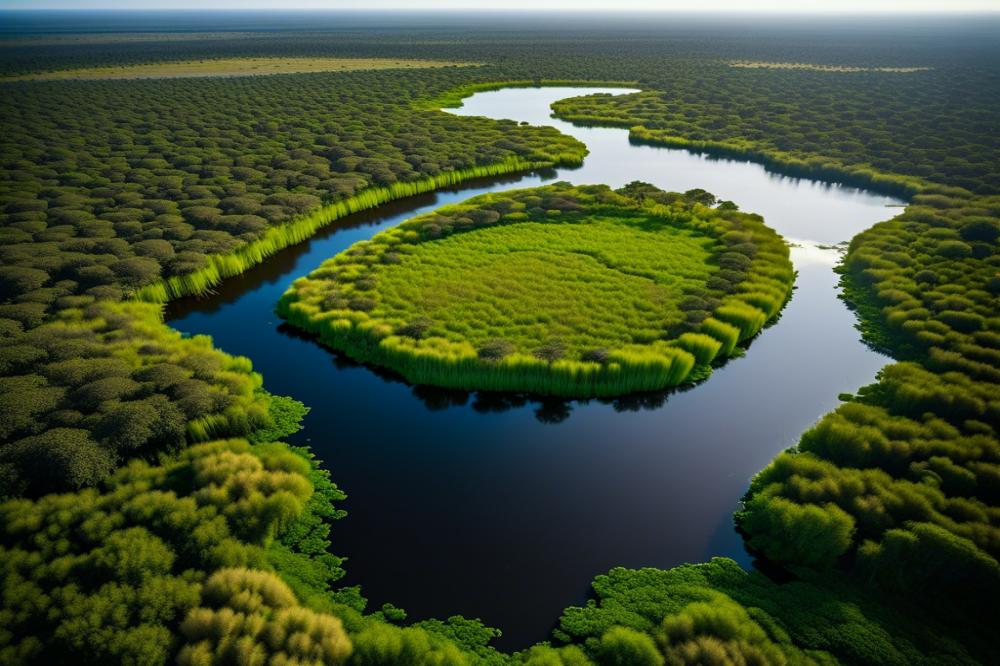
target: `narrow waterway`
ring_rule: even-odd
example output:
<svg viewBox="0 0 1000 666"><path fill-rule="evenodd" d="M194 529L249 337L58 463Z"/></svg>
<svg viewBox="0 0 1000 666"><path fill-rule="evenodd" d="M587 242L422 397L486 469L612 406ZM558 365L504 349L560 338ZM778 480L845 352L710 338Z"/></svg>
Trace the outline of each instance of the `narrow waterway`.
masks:
<svg viewBox="0 0 1000 666"><path fill-rule="evenodd" d="M624 93L615 89L535 88L477 93L454 112L552 125L584 142L590 151L582 168L477 183L396 203L343 220L241 277L228 281L210 298L176 302L168 309L169 324L183 332L209 334L224 351L250 357L271 392L293 396L313 408L293 444L309 444L350 498L343 504L350 516L335 526L333 551L349 558L347 584L361 584L374 610L387 600L409 611L411 619L463 614L504 630L501 647L515 650L546 638L563 607L585 601L592 577L614 566L662 568L723 554L750 565L730 517L750 478L820 416L837 405L837 394L869 383L887 359L861 344L854 317L837 297L836 250L828 248L895 214L898 200L857 189L771 174L758 164L629 143L627 130L577 127L549 117L552 101L591 92ZM798 273L796 292L777 323L755 340L744 357L732 361L695 389L679 393L632 396L609 402L536 401L520 396L470 394L412 386L338 356L283 326L272 309L289 284L347 246L416 214L489 191L528 187L555 180L618 186L639 179L669 190L702 188L763 216L768 224L796 245L792 254Z"/></svg>

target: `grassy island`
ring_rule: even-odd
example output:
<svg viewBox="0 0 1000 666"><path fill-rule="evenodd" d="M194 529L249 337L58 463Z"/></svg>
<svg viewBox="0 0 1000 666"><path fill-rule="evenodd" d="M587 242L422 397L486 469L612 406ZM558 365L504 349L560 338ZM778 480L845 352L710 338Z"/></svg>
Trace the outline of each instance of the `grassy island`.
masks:
<svg viewBox="0 0 1000 666"><path fill-rule="evenodd" d="M780 310L790 294L794 274L784 241L757 216L742 213L726 202L713 209L714 197L700 190L677 195L637 182L615 192L605 185L576 187L562 183L540 188L484 195L413 219L346 250L294 284L277 305L280 316L354 358L396 370L411 382L466 389L507 390L576 397L605 396L671 387L706 377L713 362L732 354L738 344L754 336Z"/></svg>

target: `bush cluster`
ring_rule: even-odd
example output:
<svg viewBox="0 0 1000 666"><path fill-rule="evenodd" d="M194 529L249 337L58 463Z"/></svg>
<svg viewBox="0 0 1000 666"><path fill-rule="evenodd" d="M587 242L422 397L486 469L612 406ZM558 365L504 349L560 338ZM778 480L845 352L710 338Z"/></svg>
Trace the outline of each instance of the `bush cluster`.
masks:
<svg viewBox="0 0 1000 666"><path fill-rule="evenodd" d="M566 608L554 633L557 642L581 648L598 664L849 664L884 665L975 663L976 658L951 631L909 607L887 610L879 598L832 576L778 584L758 571L746 572L730 559L716 558L705 564L679 566L669 570L616 568L592 581L593 597L585 606Z"/></svg>
<svg viewBox="0 0 1000 666"><path fill-rule="evenodd" d="M93 485L133 457L154 461L160 454L177 452L186 444L221 436L248 435L260 430L277 438L297 430L294 401L276 399L261 389L261 377L253 371L249 359L231 356L215 349L207 336L184 337L163 325L157 307L135 303L104 302L62 310L43 325L0 339L0 495L34 494ZM291 418L282 418L281 408L291 407Z"/></svg>
<svg viewBox="0 0 1000 666"><path fill-rule="evenodd" d="M102 487L0 504L0 560L4 582L0 660L6 663L167 663L178 653L189 663L223 663L203 658L209 650L307 656L316 650L293 636L307 627L325 654L345 655L351 648L336 618L319 616L301 607L287 584L272 573L278 561L290 572L312 570L318 580L339 576L343 572L323 572L320 561L294 537L282 539L310 522L311 502L329 502L339 495L324 488L325 475L304 457L279 444L251 445L244 440L226 440L191 446L162 466L133 461L110 477ZM266 635L261 645L245 642L238 627L259 629L253 636ZM302 580L289 576L290 582L303 586Z"/></svg>

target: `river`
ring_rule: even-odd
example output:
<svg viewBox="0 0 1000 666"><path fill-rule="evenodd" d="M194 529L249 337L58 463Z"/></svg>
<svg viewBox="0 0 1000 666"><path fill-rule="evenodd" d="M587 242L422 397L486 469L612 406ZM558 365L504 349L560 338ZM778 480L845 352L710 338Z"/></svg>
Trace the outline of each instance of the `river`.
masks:
<svg viewBox="0 0 1000 666"><path fill-rule="evenodd" d="M287 249L259 267L222 285L214 296L171 303L167 314L170 325L183 332L209 334L223 351L250 357L271 392L295 397L313 408L292 444L309 445L350 497L342 505L350 516L334 525L332 551L348 558L346 584L361 584L373 611L387 600L407 610L413 619L463 614L505 631L497 646L515 650L547 637L563 607L585 601L592 578L614 566L664 568L721 554L751 566L730 518L751 477L837 402L837 395L871 382L888 359L861 344L854 316L837 297L837 251L829 247L894 214L900 200L849 187L777 175L752 162L711 157L686 151L629 144L627 130L579 127L550 118L550 104L558 99L595 92L622 94L622 89L526 88L477 93L451 112L551 125L583 141L591 151L581 167L475 183L398 202L339 221L303 244ZM700 187L765 217L766 223L796 245L791 254L798 272L795 294L778 321L754 341L744 357L732 360L695 389L667 394L630 396L616 401L538 401L521 396L473 394L416 387L349 361L285 327L272 310L292 281L351 244L414 215L485 192L534 186L556 180L619 186L638 179L675 192Z"/></svg>

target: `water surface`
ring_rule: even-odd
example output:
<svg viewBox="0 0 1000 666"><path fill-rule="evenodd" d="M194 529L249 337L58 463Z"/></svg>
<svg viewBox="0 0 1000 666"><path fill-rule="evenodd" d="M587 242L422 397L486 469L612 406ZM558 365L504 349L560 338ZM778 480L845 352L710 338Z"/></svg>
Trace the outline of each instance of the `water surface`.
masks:
<svg viewBox="0 0 1000 666"><path fill-rule="evenodd" d="M552 125L584 142L590 150L583 167L477 183L392 204L343 220L249 273L226 282L213 298L175 302L168 313L171 325L184 332L210 334L225 351L250 356L271 392L293 396L313 408L294 444L309 444L350 498L343 505L351 514L333 528L333 552L349 557L347 585L360 583L374 610L388 600L409 611L411 619L462 614L504 629L501 648L516 649L546 638L563 607L585 601L592 577L615 566L664 568L721 554L750 565L730 517L751 477L837 402L836 396L870 382L887 359L861 345L853 316L837 298L836 251L819 247L835 244L892 215L898 200L853 188L776 175L751 162L714 158L681 150L630 145L625 129L581 128L549 118L552 101L601 89L538 88L477 93L454 112ZM416 214L489 191L535 186L555 179L618 186L639 179L670 191L703 188L763 216L769 225L798 245L791 254L799 272L795 294L778 322L755 340L744 357L731 361L700 386L681 393L632 396L609 402L532 401L523 397L472 394L415 387L356 364L281 325L272 308L290 283L349 245Z"/></svg>

